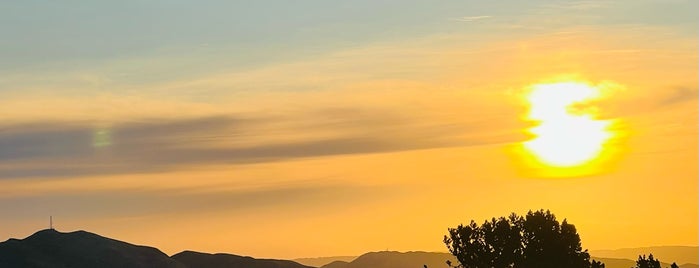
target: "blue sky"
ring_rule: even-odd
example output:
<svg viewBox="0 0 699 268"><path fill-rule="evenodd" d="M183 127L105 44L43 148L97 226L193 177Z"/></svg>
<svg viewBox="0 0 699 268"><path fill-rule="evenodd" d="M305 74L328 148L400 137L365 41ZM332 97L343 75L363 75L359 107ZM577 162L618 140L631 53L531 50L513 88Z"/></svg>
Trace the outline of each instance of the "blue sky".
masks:
<svg viewBox="0 0 699 268"><path fill-rule="evenodd" d="M71 1L47 3L43 1L3 2L1 11L3 37L0 46L3 60L2 69L9 71L55 64L54 68L70 68L72 64L82 66L116 58L145 56L162 53L184 54L195 53L232 53L242 59L241 64L253 64L301 54L311 54L371 42L403 39L427 34L478 31L491 31L492 24L521 24L527 26L562 27L581 23L603 25L634 24L671 25L692 32L696 29L695 1L498 1L494 2L470 1L413 1L300 1L290 4L280 1L118 1ZM458 18L490 16L485 23L461 23ZM498 34L511 34L515 31L502 31ZM249 58L248 53L259 56Z"/></svg>

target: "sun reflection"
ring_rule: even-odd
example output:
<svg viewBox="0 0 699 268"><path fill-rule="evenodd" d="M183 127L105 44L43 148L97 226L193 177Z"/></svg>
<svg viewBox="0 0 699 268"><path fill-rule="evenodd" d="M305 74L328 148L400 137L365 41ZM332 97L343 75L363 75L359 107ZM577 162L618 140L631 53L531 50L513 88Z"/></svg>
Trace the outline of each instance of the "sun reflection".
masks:
<svg viewBox="0 0 699 268"><path fill-rule="evenodd" d="M600 88L581 82L558 82L554 83L545 83L533 85L528 93L526 99L529 109L526 119L537 123L527 131L533 135L532 139L522 143L527 166L536 168L540 174L559 177L583 175L598 172L602 163L606 161L611 150L609 141L616 135L611 129L612 121L598 119L597 110L589 103L602 97Z"/></svg>

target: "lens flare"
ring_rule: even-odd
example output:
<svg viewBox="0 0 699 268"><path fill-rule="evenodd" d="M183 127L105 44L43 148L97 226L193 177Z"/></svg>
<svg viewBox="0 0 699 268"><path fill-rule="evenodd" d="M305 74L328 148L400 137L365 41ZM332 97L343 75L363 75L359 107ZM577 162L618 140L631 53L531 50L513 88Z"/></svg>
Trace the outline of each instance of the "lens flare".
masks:
<svg viewBox="0 0 699 268"><path fill-rule="evenodd" d="M112 143L111 132L109 129L105 128L100 128L102 129L96 129L93 133L93 137L92 146L96 148L109 147Z"/></svg>

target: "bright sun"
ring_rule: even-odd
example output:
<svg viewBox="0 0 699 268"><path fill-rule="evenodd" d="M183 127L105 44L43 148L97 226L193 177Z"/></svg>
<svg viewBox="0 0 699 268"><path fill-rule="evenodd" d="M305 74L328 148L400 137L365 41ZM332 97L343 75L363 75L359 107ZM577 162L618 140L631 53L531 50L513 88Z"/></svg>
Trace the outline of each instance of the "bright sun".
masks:
<svg viewBox="0 0 699 268"><path fill-rule="evenodd" d="M599 89L584 83L574 82L559 82L561 83L541 84L534 85L527 98L530 106L528 119L538 122L538 125L528 130L536 137L523 144L525 149L531 153L539 162L553 167L566 168L583 165L599 156L606 141L612 137L612 133L608 129L611 121L599 120L595 119L594 110L580 108L585 102L599 98Z"/></svg>

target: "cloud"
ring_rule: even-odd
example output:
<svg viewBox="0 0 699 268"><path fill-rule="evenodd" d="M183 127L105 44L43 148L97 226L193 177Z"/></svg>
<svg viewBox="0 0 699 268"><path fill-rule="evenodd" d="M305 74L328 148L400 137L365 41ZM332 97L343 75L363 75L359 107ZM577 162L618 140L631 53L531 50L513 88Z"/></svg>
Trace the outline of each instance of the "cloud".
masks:
<svg viewBox="0 0 699 268"><path fill-rule="evenodd" d="M670 90L670 94L667 95L659 101L659 106L665 106L683 103L683 102L695 100L696 101L699 96L699 92L696 88L682 87L677 87Z"/></svg>
<svg viewBox="0 0 699 268"><path fill-rule="evenodd" d="M430 37L405 44L386 43L342 51L317 58L269 65L247 70L225 70L195 79L172 80L161 84L137 85L121 94L91 95L32 95L3 98L0 113L3 123L0 128L0 179L27 177L61 177L170 171L205 165L257 163L338 155L363 154L522 141L519 104L512 101L511 91L564 70L578 70L595 80L619 77L620 82L638 81L639 85L661 80L664 69L678 77L686 75L671 68L658 68L629 72L635 66L651 66L676 64L676 58L654 58L669 53L627 53L626 39L637 39L636 29L629 35L627 29L607 29L614 37L597 34L595 27L582 31L572 30L573 34L544 36L473 45L461 36ZM614 116L615 109L637 109L637 104L620 105L616 98L608 104ZM641 96L650 95L657 101L654 85L635 90ZM696 55L680 46L676 55ZM485 20L491 16L471 16L463 20ZM63 92L64 87L47 87L56 92ZM680 100L692 94L679 92ZM647 51L642 45L632 50Z"/></svg>
<svg viewBox="0 0 699 268"><path fill-rule="evenodd" d="M20 210L28 214L44 214L44 208L41 204L52 204L53 211L65 218L93 217L98 218L108 217L112 218L127 216L131 217L160 215L164 214L201 213L216 211L223 211L240 214L250 210L258 211L270 207L277 208L281 207L292 209L297 214L310 209L308 204L317 203L321 199L325 205L363 202L367 197L378 198L386 195L386 186L364 186L344 184L313 183L297 183L292 185L271 186L248 189L235 189L198 191L163 189L155 189L141 190L136 189L101 191L58 192L45 193L39 196L31 195L16 197L11 197L12 202L0 202L0 211ZM398 190L402 191L401 187L391 186L394 191ZM99 202L85 202L85 200L99 200ZM0 200L8 200L0 196Z"/></svg>
<svg viewBox="0 0 699 268"><path fill-rule="evenodd" d="M559 3L551 4L547 4L546 6L554 9L573 10L587 11L589 10L603 8L607 7L612 3L608 1L590 0L583 0L581 1L570 1Z"/></svg>
<svg viewBox="0 0 699 268"><path fill-rule="evenodd" d="M471 22L483 20L492 18L491 16L483 15L481 16L468 16L452 19L456 21L467 22Z"/></svg>
<svg viewBox="0 0 699 268"><path fill-rule="evenodd" d="M460 122L431 122L427 120L410 119L386 112L346 108L333 108L298 115L261 117L240 116L217 116L189 119L147 120L119 123L107 127L77 122L53 122L7 125L0 128L0 178L47 177L60 177L161 172L186 168L199 165L240 164L258 163L324 156L392 152L423 149L487 144L516 141L519 136L484 132L480 121Z"/></svg>

